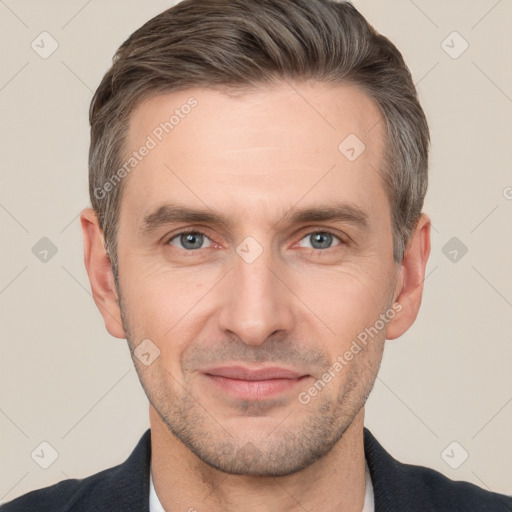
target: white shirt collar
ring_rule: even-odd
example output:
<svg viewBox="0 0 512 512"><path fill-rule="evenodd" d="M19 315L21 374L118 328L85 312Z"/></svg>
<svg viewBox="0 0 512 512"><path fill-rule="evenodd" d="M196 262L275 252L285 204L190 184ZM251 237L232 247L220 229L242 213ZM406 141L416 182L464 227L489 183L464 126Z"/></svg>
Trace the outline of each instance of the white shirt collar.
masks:
<svg viewBox="0 0 512 512"><path fill-rule="evenodd" d="M149 512L166 512L162 505L156 493L154 486L152 475L151 466L150 467L150 482L149 505Z"/></svg>

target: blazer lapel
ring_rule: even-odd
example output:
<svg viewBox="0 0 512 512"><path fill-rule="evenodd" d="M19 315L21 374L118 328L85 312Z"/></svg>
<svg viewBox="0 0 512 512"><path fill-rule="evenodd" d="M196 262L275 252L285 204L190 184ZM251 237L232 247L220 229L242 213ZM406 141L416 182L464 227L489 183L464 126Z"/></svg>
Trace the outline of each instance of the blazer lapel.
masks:
<svg viewBox="0 0 512 512"><path fill-rule="evenodd" d="M104 479L101 480L102 489L94 491L103 494L101 509L105 511L120 512L149 512L149 489L150 467L151 452L150 433L150 428L143 435L127 460L120 465L107 471ZM99 500L93 498L93 502L98 503Z"/></svg>
<svg viewBox="0 0 512 512"><path fill-rule="evenodd" d="M422 481L416 477L408 468L409 466L401 463L394 459L378 442L368 429L364 427L364 439L365 455L370 473L374 492L375 512L410 512L414 510L433 510L433 505L429 493Z"/></svg>

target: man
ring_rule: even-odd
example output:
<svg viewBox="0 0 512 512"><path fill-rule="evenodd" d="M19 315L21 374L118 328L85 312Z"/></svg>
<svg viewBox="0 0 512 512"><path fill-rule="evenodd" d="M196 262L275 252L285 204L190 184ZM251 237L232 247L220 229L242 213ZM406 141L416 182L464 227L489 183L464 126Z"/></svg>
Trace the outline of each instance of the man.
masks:
<svg viewBox="0 0 512 512"><path fill-rule="evenodd" d="M68 480L21 497L1 507L2 511L328 511L512 511L512 500L464 482L454 482L429 469L401 464L388 455L364 425L364 405L376 378L386 339L398 338L412 325L419 310L430 243L430 223L422 208L427 185L429 132L409 71L397 49L367 23L351 4L320 0L186 0L146 23L120 47L91 104L90 192L92 207L81 212L86 265L94 297L110 335L127 339L140 380L150 402L150 427L125 463L82 480Z"/></svg>

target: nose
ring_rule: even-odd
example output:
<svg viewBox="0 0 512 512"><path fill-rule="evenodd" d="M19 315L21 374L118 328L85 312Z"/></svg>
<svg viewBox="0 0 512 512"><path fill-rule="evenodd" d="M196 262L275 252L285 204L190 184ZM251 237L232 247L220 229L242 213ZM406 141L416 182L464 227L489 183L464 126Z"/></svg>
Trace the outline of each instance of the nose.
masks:
<svg viewBox="0 0 512 512"><path fill-rule="evenodd" d="M272 265L271 257L264 252L256 261L249 263L236 255L234 265L225 284L224 300L219 317L219 326L221 330L229 335L234 335L248 345L260 345L272 335L279 331L291 332L293 327L293 294L286 286L284 276L281 276L277 265Z"/></svg>

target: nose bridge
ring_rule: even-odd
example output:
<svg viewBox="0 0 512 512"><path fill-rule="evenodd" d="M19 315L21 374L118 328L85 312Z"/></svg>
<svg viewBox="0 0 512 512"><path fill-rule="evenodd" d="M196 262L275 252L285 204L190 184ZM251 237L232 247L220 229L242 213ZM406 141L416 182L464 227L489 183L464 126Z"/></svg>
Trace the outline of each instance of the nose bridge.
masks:
<svg viewBox="0 0 512 512"><path fill-rule="evenodd" d="M264 343L270 335L279 330L290 330L292 326L293 316L292 312L291 295L286 287L277 276L279 265L275 260L270 250L263 250L255 246L254 241L245 239L237 249L237 253L234 257L234 263L230 278L226 284L225 299L220 317L220 328L225 331L230 331L247 344L254 345Z"/></svg>

